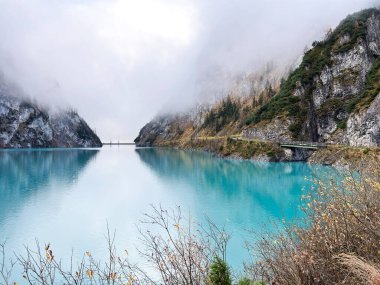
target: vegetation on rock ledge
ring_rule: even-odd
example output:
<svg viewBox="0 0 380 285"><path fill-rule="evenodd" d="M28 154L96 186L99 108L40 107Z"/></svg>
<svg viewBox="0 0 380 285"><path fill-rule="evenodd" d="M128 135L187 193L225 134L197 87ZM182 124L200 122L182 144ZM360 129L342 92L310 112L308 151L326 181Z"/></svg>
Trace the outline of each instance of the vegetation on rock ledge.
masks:
<svg viewBox="0 0 380 285"><path fill-rule="evenodd" d="M227 97L227 99L222 101L220 108L213 110L213 109L207 114L203 125L204 127L208 127L213 130L217 133L221 130L229 123L238 120L239 116L239 107L236 103L232 101L231 97Z"/></svg>
<svg viewBox="0 0 380 285"><path fill-rule="evenodd" d="M368 9L349 16L339 24L335 31L329 33L324 41L316 42L313 43L313 48L306 52L302 62L298 68L291 73L289 77L283 84L279 92L268 102L261 106L258 110L253 112L246 120L246 125L256 124L262 121L269 121L280 115L287 115L294 118L294 123L288 128L293 134L293 138L299 138L311 101L312 90L315 86L315 78L320 75L324 68L332 65L332 55L346 52L353 48L358 41L366 36L367 27L366 22L371 15L380 13L378 9ZM356 105L368 105L380 91L379 83L379 62L378 60L368 76L366 88L362 95L347 103L348 111L353 111ZM349 40L345 43L339 44L340 39L347 36ZM298 88L303 96L295 96L295 92Z"/></svg>

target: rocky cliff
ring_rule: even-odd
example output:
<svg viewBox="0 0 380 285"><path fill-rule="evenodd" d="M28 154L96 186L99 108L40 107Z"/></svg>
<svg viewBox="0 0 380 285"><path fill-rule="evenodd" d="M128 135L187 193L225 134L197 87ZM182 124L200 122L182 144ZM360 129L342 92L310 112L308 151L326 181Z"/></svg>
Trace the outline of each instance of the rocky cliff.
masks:
<svg viewBox="0 0 380 285"><path fill-rule="evenodd" d="M333 31L328 34L325 40L313 43L313 48L306 53L301 64L289 77L276 96L257 110L253 110L244 132L247 137L274 140L282 139L326 142L333 144L347 144L353 146L370 146L379 145L379 123L378 116L380 112L378 100L380 88L380 12L376 9L369 9L349 16Z"/></svg>
<svg viewBox="0 0 380 285"><path fill-rule="evenodd" d="M22 97L17 89L9 84L4 79L0 79L0 148L27 148L50 147L102 147L101 141L82 118L75 111L62 111L51 114L30 101Z"/></svg>
<svg viewBox="0 0 380 285"><path fill-rule="evenodd" d="M267 81L265 87L247 96L230 96L198 114L197 124L187 115L161 116L146 125L141 131L136 141L138 146L157 145L176 145L181 146L192 145L193 140L205 138L241 136L246 139L270 142L288 141L292 140L322 142L333 144L342 144L350 146L363 146L367 147L380 145L380 11L376 9L367 9L349 16L325 36L324 40L314 42L311 49L305 52L301 63L279 85L279 81Z"/></svg>

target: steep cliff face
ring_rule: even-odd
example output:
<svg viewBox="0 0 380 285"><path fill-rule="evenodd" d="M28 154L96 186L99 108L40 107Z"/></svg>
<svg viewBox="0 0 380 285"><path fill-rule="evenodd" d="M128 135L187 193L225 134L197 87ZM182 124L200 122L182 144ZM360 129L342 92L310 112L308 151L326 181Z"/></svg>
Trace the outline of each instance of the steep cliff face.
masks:
<svg viewBox="0 0 380 285"><path fill-rule="evenodd" d="M149 147L153 146L157 144L157 139L166 140L171 140L176 133L171 132L171 124L174 123L172 118L168 117L164 117L162 118L158 118L150 122L143 127L140 131L139 136L135 140L136 145L140 147Z"/></svg>
<svg viewBox="0 0 380 285"><path fill-rule="evenodd" d="M367 141L358 136L354 139L350 138L353 132L351 123L345 126L345 121L350 120L358 115L356 111L366 114L366 110L355 110L355 101L359 99L364 90L369 72L376 66L376 61L379 55L380 39L380 16L378 12L373 12L366 22L366 36L358 39L351 49L343 53L335 54L332 57L332 65L323 69L321 75L315 79L316 87L312 93L312 101L315 107L320 114L317 120L317 130L319 141L327 141L332 140L332 142L348 143L352 145L368 145ZM352 36L345 34L338 39L340 46L349 41ZM341 136L337 136L339 124L343 130ZM367 133L364 125L362 125L362 132ZM346 132L343 131L346 127Z"/></svg>
<svg viewBox="0 0 380 285"><path fill-rule="evenodd" d="M201 124L191 125L191 120L185 125L181 116L162 117L147 124L141 131L135 142L139 145L160 145L169 141L180 146L187 139L234 136L239 135L252 140L275 142L295 140L325 142L333 144L343 144L353 146L380 146L380 11L376 9L367 9L349 16L339 24L335 30L328 33L323 41L313 42L313 47L305 53L301 63L287 78L277 85L270 82L262 89L249 96L236 96L218 103L199 115Z"/></svg>
<svg viewBox="0 0 380 285"><path fill-rule="evenodd" d="M356 146L366 146L379 145L378 139L379 133L376 116L380 111L375 99L380 92L380 58L380 12L376 9L369 9L349 16L333 31L328 35L324 41L314 43L313 48L306 53L300 66L291 74L277 95L257 110L253 111L245 133L249 138L264 138L270 140L280 140L284 138L311 141L345 144ZM278 129L280 121L282 130L276 137L274 130ZM259 130L264 130L264 136Z"/></svg>
<svg viewBox="0 0 380 285"><path fill-rule="evenodd" d="M367 110L354 114L348 119L347 126L346 140L347 140L349 145L356 146L380 146L380 92Z"/></svg>
<svg viewBox="0 0 380 285"><path fill-rule="evenodd" d="M94 132L88 125L76 112L72 111L63 111L50 116L50 123L53 130L53 146L78 147L101 147L102 145L100 140Z"/></svg>
<svg viewBox="0 0 380 285"><path fill-rule="evenodd" d="M16 88L10 86L2 79L0 82L0 148L20 148L43 147L102 147L101 141L85 122L77 113L70 111L62 111L51 115L46 111L39 108L36 104L32 103L27 100L20 97Z"/></svg>

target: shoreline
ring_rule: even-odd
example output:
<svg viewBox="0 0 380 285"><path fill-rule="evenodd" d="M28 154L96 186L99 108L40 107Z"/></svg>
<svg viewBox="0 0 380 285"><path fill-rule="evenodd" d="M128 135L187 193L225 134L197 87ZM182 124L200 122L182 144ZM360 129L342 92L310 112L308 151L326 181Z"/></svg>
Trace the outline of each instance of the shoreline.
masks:
<svg viewBox="0 0 380 285"><path fill-rule="evenodd" d="M310 151L287 149L279 147L277 144L269 142L250 141L226 139L223 138L211 141L203 140L193 140L186 142L166 141L162 141L149 146L136 145L136 147L167 147L177 149L188 150L205 151L221 158L227 158L235 160L242 160L264 162L304 162L312 164L328 165L338 169L357 169L373 161L380 162L380 147L355 147L344 145L329 145L324 148Z"/></svg>

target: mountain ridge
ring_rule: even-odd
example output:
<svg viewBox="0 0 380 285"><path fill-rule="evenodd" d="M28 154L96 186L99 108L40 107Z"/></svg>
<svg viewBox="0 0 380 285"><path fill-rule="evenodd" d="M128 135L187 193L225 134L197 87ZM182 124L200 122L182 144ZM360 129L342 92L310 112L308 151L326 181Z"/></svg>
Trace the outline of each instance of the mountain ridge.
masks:
<svg viewBox="0 0 380 285"><path fill-rule="evenodd" d="M101 147L102 143L95 133L79 115L73 110L58 111L51 114L48 111L41 108L35 103L23 97L20 91L15 86L11 86L4 78L0 78L0 148L36 148L59 147Z"/></svg>
<svg viewBox="0 0 380 285"><path fill-rule="evenodd" d="M212 147L213 150L224 155L232 155L225 151L227 144L225 138L236 136L246 140L266 142L274 146L268 146L272 153L277 151L274 145L280 141L289 141L293 140L319 142L335 145L344 145L354 147L376 147L380 145L380 13L378 8L371 8L349 15L333 30L329 31L324 40L313 43L313 47L306 51L300 65L277 85L269 83L262 91L246 98L228 97L202 113L198 113L198 123L190 119L186 119L186 115L162 116L144 125L135 141L138 146L169 146L203 148L208 145L211 138L224 138L224 143L217 143L218 147ZM207 143L193 142L207 137ZM273 160L281 160L285 154L281 154Z"/></svg>

